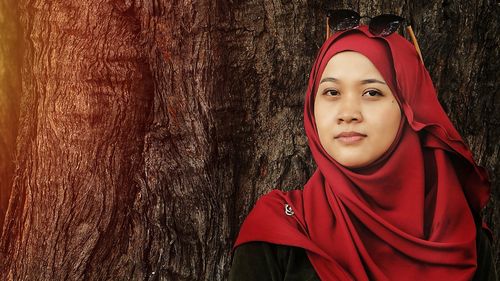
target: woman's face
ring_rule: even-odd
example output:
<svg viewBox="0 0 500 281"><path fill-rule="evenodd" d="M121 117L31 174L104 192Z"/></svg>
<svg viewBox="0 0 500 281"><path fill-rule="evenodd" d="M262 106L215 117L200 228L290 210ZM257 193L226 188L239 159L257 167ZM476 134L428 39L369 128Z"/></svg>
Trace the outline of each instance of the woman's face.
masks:
<svg viewBox="0 0 500 281"><path fill-rule="evenodd" d="M314 105L314 114L320 141L322 145L329 155L342 165L351 168L357 168L365 166L375 161L385 153L393 142L397 134L401 119L401 111L396 99L380 73L368 58L359 53L351 51L344 51L333 56L328 63L322 75Z"/></svg>

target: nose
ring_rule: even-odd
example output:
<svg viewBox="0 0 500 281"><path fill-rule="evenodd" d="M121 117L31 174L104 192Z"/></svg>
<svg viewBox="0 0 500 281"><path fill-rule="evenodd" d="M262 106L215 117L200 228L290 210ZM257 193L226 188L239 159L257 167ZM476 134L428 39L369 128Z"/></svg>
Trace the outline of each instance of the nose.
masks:
<svg viewBox="0 0 500 281"><path fill-rule="evenodd" d="M363 117L361 112L360 107L358 102L351 99L345 99L345 100L341 102L339 106L339 110L337 116L337 123L340 124L343 122L348 123L355 122L359 122L363 121Z"/></svg>

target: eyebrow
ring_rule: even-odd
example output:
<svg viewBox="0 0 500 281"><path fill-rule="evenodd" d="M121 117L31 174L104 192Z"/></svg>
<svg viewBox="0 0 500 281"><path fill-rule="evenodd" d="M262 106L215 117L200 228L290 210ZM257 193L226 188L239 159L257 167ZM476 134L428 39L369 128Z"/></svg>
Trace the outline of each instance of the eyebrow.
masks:
<svg viewBox="0 0 500 281"><path fill-rule="evenodd" d="M382 81L375 79L365 79L360 81L360 84L367 84L374 83L378 83L386 85L386 83ZM339 79L331 77L326 77L321 80L320 84L324 82L339 82Z"/></svg>

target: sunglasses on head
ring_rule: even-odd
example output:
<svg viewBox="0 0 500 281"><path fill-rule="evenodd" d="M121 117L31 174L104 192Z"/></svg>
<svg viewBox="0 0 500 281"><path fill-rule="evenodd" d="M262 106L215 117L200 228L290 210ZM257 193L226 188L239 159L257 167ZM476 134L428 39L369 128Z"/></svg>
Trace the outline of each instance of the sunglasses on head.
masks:
<svg viewBox="0 0 500 281"><path fill-rule="evenodd" d="M384 14L373 17L365 16L360 16L358 12L351 10L343 9L327 10L327 40L330 36L330 31L337 32L352 29L359 27L361 19L365 18L369 18L370 20L368 27L369 31L374 35L384 37L389 35L398 30L401 25L405 22L405 18L391 14ZM408 24L407 29L419 56L423 64L423 59L417 42L412 29Z"/></svg>

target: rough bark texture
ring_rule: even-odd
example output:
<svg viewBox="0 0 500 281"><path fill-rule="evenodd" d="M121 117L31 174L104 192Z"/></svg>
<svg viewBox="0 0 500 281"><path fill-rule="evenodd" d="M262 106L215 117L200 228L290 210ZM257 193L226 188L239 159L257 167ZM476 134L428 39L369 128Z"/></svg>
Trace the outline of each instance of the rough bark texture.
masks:
<svg viewBox="0 0 500 281"><path fill-rule="evenodd" d="M19 105L21 93L20 68L21 64L22 46L20 39L18 20L18 13L16 1L12 0L0 0L0 229L2 228L3 222L7 208L12 186L12 180L15 166L14 161L14 156L16 141Z"/></svg>
<svg viewBox="0 0 500 281"><path fill-rule="evenodd" d="M109 3L101 1L20 1L21 21L25 47L22 74L23 93L19 135L17 146L17 166L11 200L2 238L2 249L7 257L1 261L4 265L2 280L81 280L131 276L133 262L142 260L128 253L132 232L133 203L138 190L137 175L143 173L144 161L142 156L145 132L151 101L152 78L142 48L138 23Z"/></svg>
<svg viewBox="0 0 500 281"><path fill-rule="evenodd" d="M490 170L493 182L492 203L485 213L493 229L500 230L498 192L500 102L498 73L500 8L494 1L364 1L339 1L335 2L259 0L243 1L201 0L197 1L145 0L127 1L83 0L54 1L22 0L19 4L22 45L25 49L22 64L22 99L12 195L0 243L0 280L225 280L231 261L230 250L241 223L259 196L274 188L287 190L301 188L315 169L302 127L303 98L311 65L324 37L324 8L354 8L367 15L391 12L400 14L411 21L443 104L480 163ZM17 49L0 49L0 59ZM0 88L0 102L5 91Z"/></svg>

